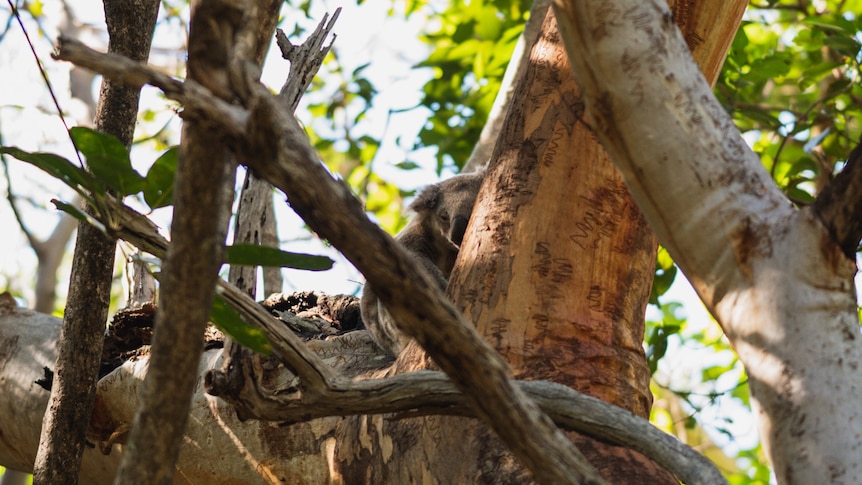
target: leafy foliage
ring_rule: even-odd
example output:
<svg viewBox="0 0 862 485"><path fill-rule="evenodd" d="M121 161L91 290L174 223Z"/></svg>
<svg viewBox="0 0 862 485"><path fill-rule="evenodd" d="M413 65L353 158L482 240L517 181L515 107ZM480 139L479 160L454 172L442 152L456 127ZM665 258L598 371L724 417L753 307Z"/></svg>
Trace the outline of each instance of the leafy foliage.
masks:
<svg viewBox="0 0 862 485"><path fill-rule="evenodd" d="M173 188L176 172L178 160L178 147L171 147L155 160L147 173L143 190L144 199L149 206L153 209L164 207L172 204L173 194Z"/></svg>
<svg viewBox="0 0 862 485"><path fill-rule="evenodd" d="M426 34L425 39L434 48L428 58L418 66L433 68L433 78L424 85L422 104L432 113L419 135L417 146L435 146L439 148L436 156L438 172L448 162L460 167L467 161L487 119L518 38L522 31L532 2L523 0L497 1L473 0L469 2L451 2L443 11L433 14L432 19L440 27Z"/></svg>
<svg viewBox="0 0 862 485"><path fill-rule="evenodd" d="M828 182L857 142L862 131L859 121L862 96L859 31L862 27L862 4L858 1L782 1L770 1L761 8L750 9L734 41L715 91L740 128L746 135L779 186L798 204L808 204Z"/></svg>
<svg viewBox="0 0 862 485"><path fill-rule="evenodd" d="M87 166L95 178L99 180L110 188L120 197L137 193L143 190L146 180L132 168L131 161L126 147L116 137L83 127L74 127L70 129L70 134L77 148L86 159Z"/></svg>

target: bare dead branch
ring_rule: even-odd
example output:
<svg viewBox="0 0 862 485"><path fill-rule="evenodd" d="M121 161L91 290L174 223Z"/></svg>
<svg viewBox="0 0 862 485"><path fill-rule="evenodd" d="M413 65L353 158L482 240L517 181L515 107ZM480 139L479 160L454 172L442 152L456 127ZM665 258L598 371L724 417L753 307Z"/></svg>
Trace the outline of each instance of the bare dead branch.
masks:
<svg viewBox="0 0 862 485"><path fill-rule="evenodd" d="M326 56L331 49L336 37L334 33L328 46L322 47L324 41L331 31L342 10L339 6L327 24L328 13L323 18L309 38L302 45L293 45L281 29L278 29L276 35L277 43L282 53L283 58L290 61L290 72L287 80L279 93L279 97L292 113L296 109L302 95L310 84Z"/></svg>
<svg viewBox="0 0 862 485"><path fill-rule="evenodd" d="M73 39L61 36L58 40L56 52L52 55L53 59L68 61L85 68L89 69L117 82L132 86L152 85L161 89L168 98L178 101L187 107L194 107L194 111L182 113L185 119L199 119L203 121L212 120L228 131L226 135L239 136L248 115L246 111L215 96L205 87L192 80L181 81L147 67L145 63L133 61L123 56L109 53L100 53ZM231 127L237 131L231 132Z"/></svg>

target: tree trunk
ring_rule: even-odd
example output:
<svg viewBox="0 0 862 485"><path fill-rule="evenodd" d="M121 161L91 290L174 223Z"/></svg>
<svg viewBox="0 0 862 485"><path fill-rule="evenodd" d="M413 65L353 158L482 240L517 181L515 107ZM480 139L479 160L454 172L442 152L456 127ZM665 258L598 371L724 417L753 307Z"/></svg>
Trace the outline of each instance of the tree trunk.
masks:
<svg viewBox="0 0 862 485"><path fill-rule="evenodd" d="M842 251L841 242L823 223L823 206L795 210L771 179L693 65L679 33L667 27L668 11L657 1L625 0L608 9L605 1L559 2L567 49L599 134L655 231L721 325L747 371L763 444L781 484L862 483L858 446L862 420L857 402L862 383L862 347L853 281L855 262ZM842 205L858 222L859 193L852 190L824 205ZM853 249L860 238L854 230ZM668 143L682 137L687 143Z"/></svg>
<svg viewBox="0 0 862 485"><path fill-rule="evenodd" d="M34 472L34 483L77 483L83 450L86 427L92 408L108 311L116 244L115 240L88 223L80 223L77 235L68 297L50 401L46 411ZM110 37L109 50L137 60L145 60L148 56L158 9L158 2L148 1L129 6L111 3L106 4L105 14ZM127 147L131 146L141 89L106 80L102 83L94 128L117 136Z"/></svg>
<svg viewBox="0 0 862 485"><path fill-rule="evenodd" d="M610 161L582 119L583 109L552 15L548 15L532 51L531 60L517 86L488 175L449 285L455 303L509 362L516 378L555 380L646 417L650 409L649 373L642 346L645 310L654 268L656 242ZM435 483L524 483L533 478L480 422L463 418L434 416L392 423L379 416L356 418L357 424L381 450L366 457L354 447L363 441L339 441L339 455L367 458L366 469L348 459L350 480L385 483L405 483L425 476ZM671 476L638 454L570 433L583 452L611 484L636 478L651 483L676 483ZM406 350L399 360L399 371L417 370L430 365L417 345Z"/></svg>
<svg viewBox="0 0 862 485"><path fill-rule="evenodd" d="M457 305L507 360L517 378L546 379L562 383L648 418L650 406L649 373L642 348L644 315L654 271L655 239L615 169L584 118L584 106L569 68L553 16L549 14L532 52L531 61L516 88L488 176L450 282L450 291ZM399 482L429 476L439 483L458 481L493 483L503 480L528 481L530 477L480 423L462 418L433 416L393 424L379 417L357 418L377 446L392 447L390 461L375 461L375 455L352 462L351 477L364 472L369 479ZM725 7L736 16L704 27L703 15L714 15L714 8L691 2L678 6L689 39L714 81L741 16L740 2ZM637 453L608 445L571 433L573 440L610 483L675 483L674 478ZM400 371L420 369L430 365L417 346L400 357ZM359 451L346 446L338 452L359 458Z"/></svg>

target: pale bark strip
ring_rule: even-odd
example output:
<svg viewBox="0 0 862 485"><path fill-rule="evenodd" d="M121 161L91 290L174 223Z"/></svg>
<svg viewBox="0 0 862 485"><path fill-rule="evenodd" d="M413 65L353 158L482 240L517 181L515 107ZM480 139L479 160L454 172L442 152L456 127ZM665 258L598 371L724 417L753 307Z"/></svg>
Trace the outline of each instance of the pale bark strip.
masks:
<svg viewBox="0 0 862 485"><path fill-rule="evenodd" d="M128 446L115 482L121 484L169 484L173 481L175 464L188 418L189 407L203 347L203 330L208 320L221 264L233 190L234 163L224 138L216 137L202 124L187 120L183 127L183 135L175 184L172 240L163 265L160 296L149 370L132 426ZM193 2L189 43L188 75L224 96L230 95L225 68L226 49L232 41L232 37L248 19L240 8L214 3Z"/></svg>
<svg viewBox="0 0 862 485"><path fill-rule="evenodd" d="M559 0L555 4L572 66L583 90L592 122L653 228L720 323L747 369L762 440L780 483L861 483L858 436L862 435L862 413L854 403L862 386L862 344L851 281L856 269L810 210L795 211L751 152L701 76L664 3L656 1L630 0L616 2Z"/></svg>
<svg viewBox="0 0 862 485"><path fill-rule="evenodd" d="M513 96L517 79L529 63L530 53L530 48L534 43L551 4L551 0L534 0L530 12L530 16L518 41L503 77L500 87L491 109L488 115L488 119L480 134L479 139L463 169L464 172L471 172L488 163L490 159L502 129L504 120Z"/></svg>
<svg viewBox="0 0 862 485"><path fill-rule="evenodd" d="M108 310L116 245L115 240L84 222L79 227L73 259L68 298L50 401L45 414L39 448L34 467L34 483L77 483L85 439L86 426L92 409ZM132 5L109 3L105 5L105 15L110 38L109 51L139 60L148 58L159 2L150 0ZM96 112L95 129L116 135L127 147L131 146L141 89L106 79L102 85Z"/></svg>

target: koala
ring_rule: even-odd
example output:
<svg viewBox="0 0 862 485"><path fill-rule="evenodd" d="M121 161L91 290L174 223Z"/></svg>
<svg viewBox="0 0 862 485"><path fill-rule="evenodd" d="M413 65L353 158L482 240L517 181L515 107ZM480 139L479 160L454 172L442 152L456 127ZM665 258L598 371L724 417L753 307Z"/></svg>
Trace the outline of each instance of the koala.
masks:
<svg viewBox="0 0 862 485"><path fill-rule="evenodd" d="M395 236L395 241L405 248L437 281L441 289L445 290L470 218L477 195L485 175L485 168L476 172L461 174L423 189L409 207L415 214L410 223ZM399 331L392 317L375 295L372 287L366 283L360 301L360 309L363 322L378 346L391 355L397 356L410 339Z"/></svg>

